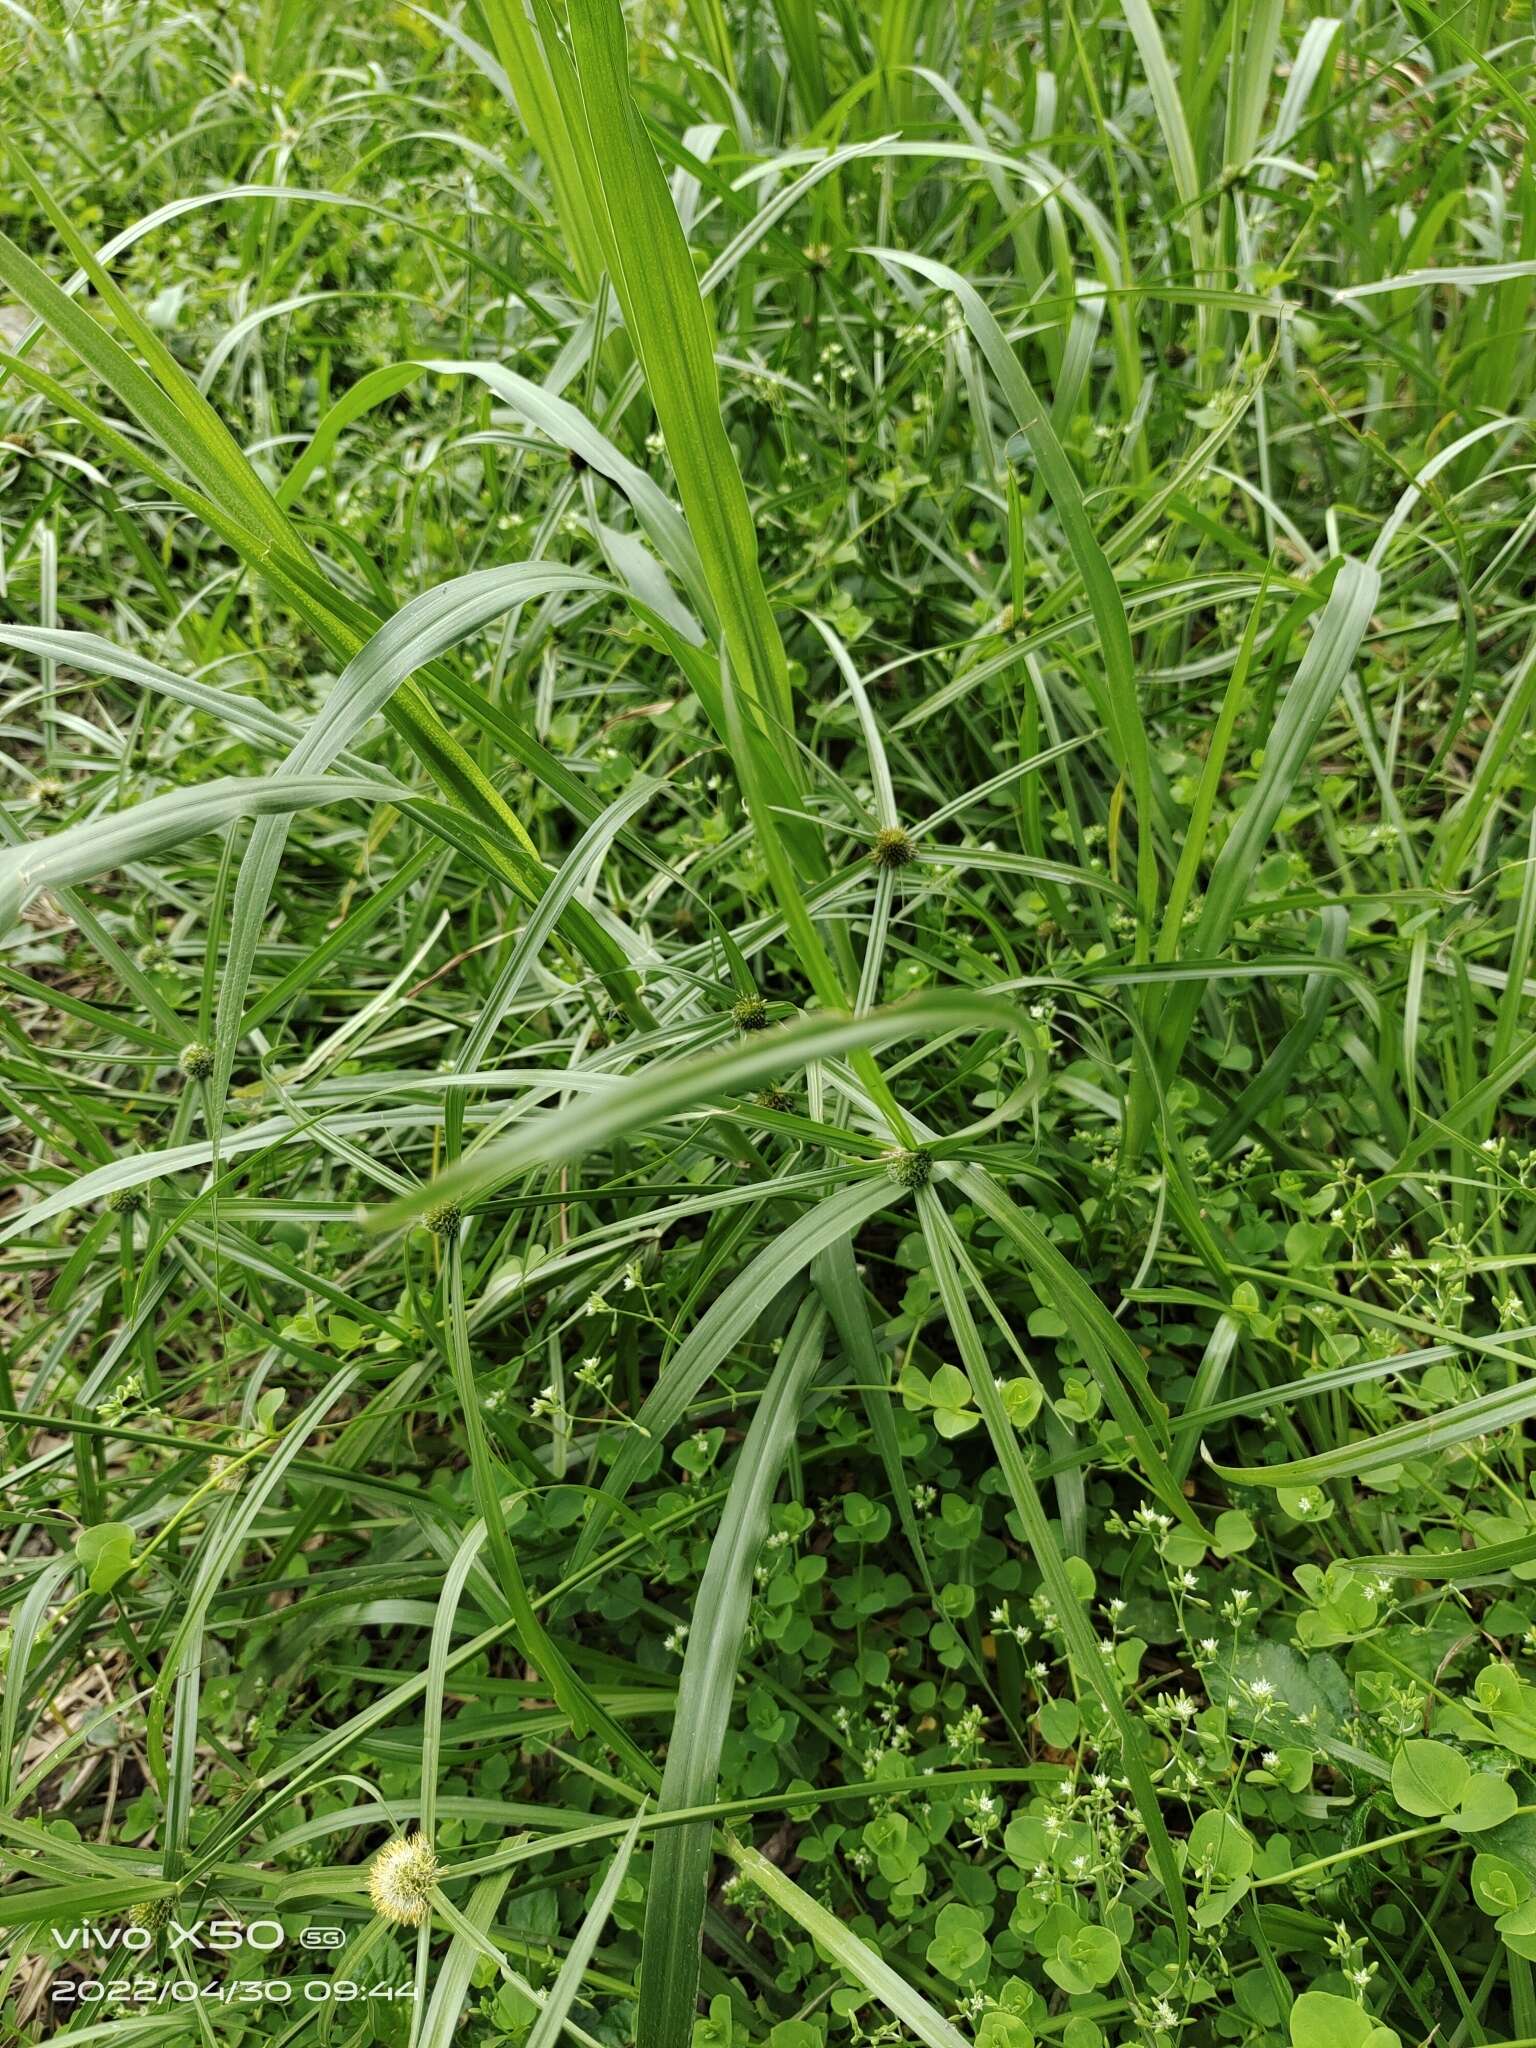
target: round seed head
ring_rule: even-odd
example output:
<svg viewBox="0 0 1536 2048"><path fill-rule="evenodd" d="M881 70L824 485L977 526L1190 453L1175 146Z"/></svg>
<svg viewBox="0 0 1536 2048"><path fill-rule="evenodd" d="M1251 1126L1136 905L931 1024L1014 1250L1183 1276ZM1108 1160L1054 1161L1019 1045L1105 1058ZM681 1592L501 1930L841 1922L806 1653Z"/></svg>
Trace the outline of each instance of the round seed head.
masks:
<svg viewBox="0 0 1536 2048"><path fill-rule="evenodd" d="M932 1175L932 1157L925 1149L898 1151L888 1156L887 1169L892 1180L906 1190L915 1191L928 1186Z"/></svg>
<svg viewBox="0 0 1536 2048"><path fill-rule="evenodd" d="M771 1087L760 1092L755 1099L758 1106L766 1110L782 1114L794 1113L795 1105L794 1098L782 1089Z"/></svg>
<svg viewBox="0 0 1536 2048"><path fill-rule="evenodd" d="M172 1896L163 1896L137 1903L130 1909L129 1918L131 1925L145 1929L154 1934L158 1934L169 1924L175 1902Z"/></svg>
<svg viewBox="0 0 1536 2048"><path fill-rule="evenodd" d="M901 826L889 826L881 829L876 835L870 850L870 856L877 866L893 870L903 868L916 858L916 847L909 833Z"/></svg>
<svg viewBox="0 0 1536 2048"><path fill-rule="evenodd" d="M184 1047L179 1057L178 1065L183 1076L192 1081L202 1082L211 1078L215 1070L216 1060L213 1048L203 1041L193 1041Z"/></svg>
<svg viewBox="0 0 1536 2048"><path fill-rule="evenodd" d="M438 1862L427 1839L420 1832L408 1837L396 1837L375 1855L369 1870L369 1894L375 1910L382 1918L400 1925L420 1926L428 1916L431 1892L438 1874Z"/></svg>
<svg viewBox="0 0 1536 2048"><path fill-rule="evenodd" d="M42 811L51 812L61 809L67 792L66 785L56 778L44 777L35 782L28 792L28 800Z"/></svg>
<svg viewBox="0 0 1536 2048"><path fill-rule="evenodd" d="M446 1200L433 1205L424 1212L423 1219L426 1228L435 1235L446 1238L453 1235L458 1229L462 1215L461 1207L456 1201Z"/></svg>
<svg viewBox="0 0 1536 2048"><path fill-rule="evenodd" d="M760 994L755 993L741 997L733 1006L730 1013L732 1021L738 1030L745 1033L765 1029L769 1022L767 1002Z"/></svg>
<svg viewBox="0 0 1536 2048"><path fill-rule="evenodd" d="M106 1207L111 1213L130 1214L138 1211L144 1206L145 1196L142 1188L135 1186L113 1190L106 1196Z"/></svg>

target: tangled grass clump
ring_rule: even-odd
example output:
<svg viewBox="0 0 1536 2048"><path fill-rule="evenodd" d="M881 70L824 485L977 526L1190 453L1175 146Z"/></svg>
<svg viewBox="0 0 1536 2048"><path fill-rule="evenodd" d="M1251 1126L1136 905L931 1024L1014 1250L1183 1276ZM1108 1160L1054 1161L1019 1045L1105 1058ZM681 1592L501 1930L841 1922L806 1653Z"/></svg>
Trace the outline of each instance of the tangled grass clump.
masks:
<svg viewBox="0 0 1536 2048"><path fill-rule="evenodd" d="M1326 14L1244 0L773 1L449 0L440 8L46 0L0 18L8 181L0 230L0 1146L0 1421L6 1446L0 1848L10 2032L126 2048L183 2022L217 2040L743 2048L1450 2048L1536 2041L1536 1148L1536 662L1530 590L1535 41L1529 9L1354 0Z"/></svg>

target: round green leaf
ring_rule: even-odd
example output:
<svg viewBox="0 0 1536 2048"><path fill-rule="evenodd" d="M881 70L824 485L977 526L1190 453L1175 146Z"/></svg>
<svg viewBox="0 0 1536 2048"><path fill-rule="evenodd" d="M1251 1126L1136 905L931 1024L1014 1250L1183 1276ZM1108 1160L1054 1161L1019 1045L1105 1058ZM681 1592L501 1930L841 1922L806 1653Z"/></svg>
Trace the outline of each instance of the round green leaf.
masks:
<svg viewBox="0 0 1536 2048"><path fill-rule="evenodd" d="M1191 1868L1200 1876L1227 1885L1248 1874L1254 1862L1254 1844L1246 1829L1229 1815L1215 1811L1207 1811L1198 1816L1191 1830L1189 1842Z"/></svg>
<svg viewBox="0 0 1536 2048"><path fill-rule="evenodd" d="M89 1590L99 1593L106 1592L131 1569L133 1556L133 1532L130 1525L120 1522L106 1522L81 1530L75 1540L76 1557L86 1572Z"/></svg>
<svg viewBox="0 0 1536 2048"><path fill-rule="evenodd" d="M1480 1832L1500 1825L1515 1813L1518 1802L1514 1790L1505 1779L1490 1772L1479 1772L1471 1777L1454 1818L1457 1826L1462 1832Z"/></svg>
<svg viewBox="0 0 1536 2048"><path fill-rule="evenodd" d="M1292 2048L1397 2048L1398 2036L1388 2028L1380 2027L1366 2009L1353 2000L1328 1993L1308 1991L1301 1994L1292 2006L1289 2025Z"/></svg>
<svg viewBox="0 0 1536 2048"><path fill-rule="evenodd" d="M1472 1774L1465 1758L1445 1744L1427 1740L1415 1740L1404 1743L1394 1762L1391 1781L1394 1797L1405 1811L1423 1817L1436 1817L1452 1812L1460 1804Z"/></svg>
<svg viewBox="0 0 1536 2048"><path fill-rule="evenodd" d="M1474 1898L1484 1912L1496 1918L1515 1909L1531 1896L1532 1888L1530 1879L1520 1867L1505 1859L1487 1852L1479 1852L1474 1859L1471 1874L1471 1885Z"/></svg>

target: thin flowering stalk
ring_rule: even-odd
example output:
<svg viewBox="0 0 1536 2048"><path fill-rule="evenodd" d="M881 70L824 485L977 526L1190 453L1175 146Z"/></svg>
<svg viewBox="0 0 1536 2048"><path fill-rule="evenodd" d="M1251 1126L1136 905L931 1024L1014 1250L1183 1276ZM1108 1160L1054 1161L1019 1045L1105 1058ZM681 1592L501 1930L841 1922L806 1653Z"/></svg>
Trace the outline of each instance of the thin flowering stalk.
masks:
<svg viewBox="0 0 1536 2048"><path fill-rule="evenodd" d="M1342 1864L1430 1836L1456 1832L1454 1823L1435 1821L1356 1845L1284 1871L1253 1878L1255 1888L1284 1884L1311 1878ZM1509 1815L1510 1819L1536 1814L1536 1805L1516 1806Z"/></svg>

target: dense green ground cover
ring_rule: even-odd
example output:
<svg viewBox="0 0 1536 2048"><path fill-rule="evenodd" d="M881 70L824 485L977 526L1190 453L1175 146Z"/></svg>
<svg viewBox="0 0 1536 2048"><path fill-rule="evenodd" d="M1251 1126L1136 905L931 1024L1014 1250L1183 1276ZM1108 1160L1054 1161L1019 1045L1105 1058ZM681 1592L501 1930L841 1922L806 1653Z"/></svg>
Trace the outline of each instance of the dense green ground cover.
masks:
<svg viewBox="0 0 1536 2048"><path fill-rule="evenodd" d="M1326 17L1282 0L687 0L397 5L6 0L0 263L0 1053L5 1685L0 1717L1 1999L21 2040L605 2044L1359 2048L1536 2041L1536 1512L1523 1432L1534 1388L1532 541L1533 30L1528 10L1355 0Z"/></svg>

